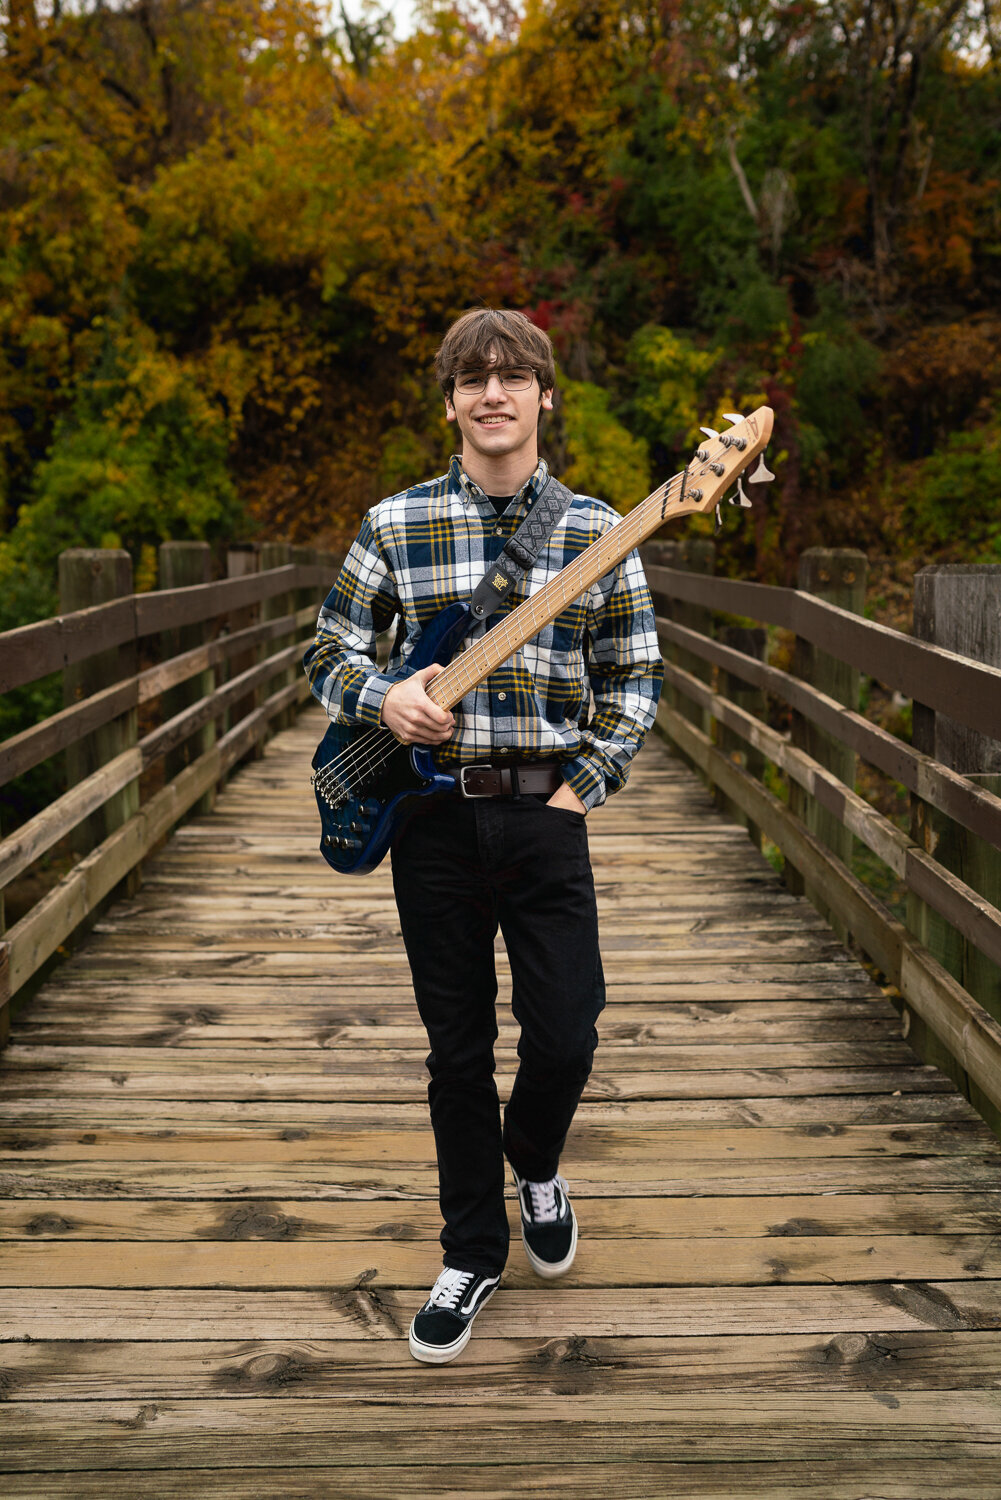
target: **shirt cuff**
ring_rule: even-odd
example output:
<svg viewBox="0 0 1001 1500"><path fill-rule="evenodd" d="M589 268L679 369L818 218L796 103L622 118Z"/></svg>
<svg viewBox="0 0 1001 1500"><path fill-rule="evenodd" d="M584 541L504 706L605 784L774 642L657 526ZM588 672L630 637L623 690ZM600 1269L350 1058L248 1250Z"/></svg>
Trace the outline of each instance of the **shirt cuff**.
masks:
<svg viewBox="0 0 1001 1500"><path fill-rule="evenodd" d="M357 695L353 719L357 722L380 726L383 702L389 690L399 679L396 676L375 672L368 676Z"/></svg>
<svg viewBox="0 0 1001 1500"><path fill-rule="evenodd" d="M606 800L606 787L604 775L595 767L594 763L583 757L562 763L561 769L565 783L573 790L588 811Z"/></svg>

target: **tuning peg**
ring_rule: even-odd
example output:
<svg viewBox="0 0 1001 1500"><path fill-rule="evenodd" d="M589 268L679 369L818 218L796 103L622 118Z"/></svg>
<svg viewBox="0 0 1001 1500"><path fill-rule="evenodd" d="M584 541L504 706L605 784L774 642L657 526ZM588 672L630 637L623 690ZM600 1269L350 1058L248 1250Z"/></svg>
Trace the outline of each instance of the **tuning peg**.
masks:
<svg viewBox="0 0 1001 1500"><path fill-rule="evenodd" d="M735 424L745 419L741 413L723 413L722 415L723 419L734 424Z"/></svg>
<svg viewBox="0 0 1001 1500"><path fill-rule="evenodd" d="M762 453L757 467L753 473L748 476L749 483L760 483L771 482L776 477L767 467Z"/></svg>
<svg viewBox="0 0 1001 1500"><path fill-rule="evenodd" d="M739 501L740 508L751 508L752 504L743 487L742 479L738 476L737 487Z"/></svg>
<svg viewBox="0 0 1001 1500"><path fill-rule="evenodd" d="M715 429L707 426L702 426L699 430L711 439L718 440L720 435Z"/></svg>
<svg viewBox="0 0 1001 1500"><path fill-rule="evenodd" d="M721 507L718 503L715 508L715 521L714 534L719 534L723 528L723 524Z"/></svg>

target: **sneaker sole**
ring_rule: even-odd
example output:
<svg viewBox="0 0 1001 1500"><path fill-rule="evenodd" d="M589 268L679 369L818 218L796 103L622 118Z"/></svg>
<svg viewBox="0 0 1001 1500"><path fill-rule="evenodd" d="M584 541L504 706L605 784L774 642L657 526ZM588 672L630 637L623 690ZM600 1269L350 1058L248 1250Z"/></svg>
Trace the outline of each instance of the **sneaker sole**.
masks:
<svg viewBox="0 0 1001 1500"><path fill-rule="evenodd" d="M472 1333L472 1324L467 1325L462 1335L451 1344L444 1346L436 1346L425 1344L415 1336L412 1322L408 1337L410 1353L418 1361L431 1364L443 1364L453 1360L466 1346Z"/></svg>
<svg viewBox="0 0 1001 1500"><path fill-rule="evenodd" d="M420 1362L432 1364L443 1364L451 1361L466 1347L471 1336L474 1321L498 1288L494 1287L484 1296L462 1334L450 1344L442 1346L426 1344L414 1335L414 1321L410 1325L408 1337L409 1348L413 1357Z"/></svg>
<svg viewBox="0 0 1001 1500"><path fill-rule="evenodd" d="M543 1279L555 1279L565 1274L571 1267L575 1258L578 1241L578 1225L572 1205L569 1205L573 1224L572 1238L569 1253L562 1261L554 1263L545 1261L536 1256L528 1244L523 1225L522 1230L522 1240L526 1255L533 1270Z"/></svg>

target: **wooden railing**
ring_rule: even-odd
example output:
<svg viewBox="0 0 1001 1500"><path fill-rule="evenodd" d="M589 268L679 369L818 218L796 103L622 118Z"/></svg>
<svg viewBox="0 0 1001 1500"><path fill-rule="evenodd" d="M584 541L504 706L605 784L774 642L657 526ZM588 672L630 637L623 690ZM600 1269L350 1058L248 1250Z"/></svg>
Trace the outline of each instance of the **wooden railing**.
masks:
<svg viewBox="0 0 1001 1500"><path fill-rule="evenodd" d="M42 884L38 899L5 931L0 895L0 1040L7 1035L10 1001L117 888L135 889L142 862L187 812L208 809L217 787L236 763L255 751L269 732L287 722L309 694L300 659L314 632L318 606L336 574L340 558L312 549L269 544L229 552L228 578L133 594L128 554L76 550L60 558L62 599L112 594L104 601L0 635L0 692L7 692L61 673L64 707L0 745L0 787L63 754L68 789L0 839L0 894L60 850L66 870ZM203 544L168 544L161 549L160 578L207 577L212 561Z"/></svg>
<svg viewBox="0 0 1001 1500"><path fill-rule="evenodd" d="M852 937L897 990L905 1029L922 1054L948 1068L996 1129L1001 1119L1001 777L956 769L857 712L859 673L914 701L915 715L967 726L989 746L1001 742L1001 669L879 625L810 592L711 578L711 544L698 541L683 548L650 546L646 557L667 667L658 725L759 841L765 837L783 854L789 886L806 892L845 937ZM61 674L65 707L0 745L0 786L64 754L67 789L0 840L0 893L72 843L74 860L5 931L0 903L0 1039L6 1034L9 1003L117 888L135 888L142 862L187 812L205 809L228 772L309 697L299 662L339 558L272 544L229 553L229 578L134 594L125 553L64 553L63 598L112 597L0 636L0 693ZM855 789L856 756L909 791L913 818L908 834ZM894 913L853 870L852 840L859 839L907 889L907 920ZM170 543L161 552L161 579L208 577L208 548ZM841 581L858 608L860 554L823 554L829 596ZM791 672L764 660L765 634L749 620L795 636ZM777 727L776 704L792 714L791 729ZM744 622L718 629L720 611Z"/></svg>
<svg viewBox="0 0 1001 1500"><path fill-rule="evenodd" d="M1001 738L1001 669L880 625L811 592L701 576L711 571L711 542L684 545L651 545L645 556L666 664L665 692L657 715L660 729L749 829L752 838L768 841L782 853L790 888L808 895L845 938L853 938L894 989L905 1031L922 1055L948 1070L996 1130L1001 1124L1001 801L996 757L963 773L857 712L859 673L914 703L916 742L934 721L967 728L971 742L996 749ZM859 609L863 554L817 551L804 557L800 580L832 595L846 589ZM910 793L910 831L905 831L855 790L856 757ZM855 838L886 866L906 892L906 917L896 914L852 868ZM762 625L794 639L790 671L767 663ZM970 569L968 574L990 574L985 619L999 615L1001 569ZM961 627L979 638L964 609ZM720 611L739 622L723 626Z"/></svg>

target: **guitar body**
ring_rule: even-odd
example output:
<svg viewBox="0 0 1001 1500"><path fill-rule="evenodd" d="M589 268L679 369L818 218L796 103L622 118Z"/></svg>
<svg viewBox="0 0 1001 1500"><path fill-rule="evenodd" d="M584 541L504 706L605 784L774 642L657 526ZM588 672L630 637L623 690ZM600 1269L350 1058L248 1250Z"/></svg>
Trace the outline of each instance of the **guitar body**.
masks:
<svg viewBox="0 0 1001 1500"><path fill-rule="evenodd" d="M388 729L331 723L312 758L313 785L321 820L321 854L337 873L366 874L379 865L397 832L415 808L418 799L454 790L456 778L435 768L430 749L401 744ZM411 654L401 680L434 663L446 666L471 625L469 605L455 604L442 611L425 629Z"/></svg>

